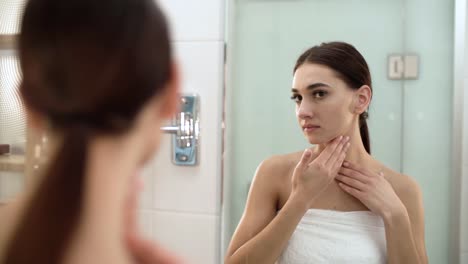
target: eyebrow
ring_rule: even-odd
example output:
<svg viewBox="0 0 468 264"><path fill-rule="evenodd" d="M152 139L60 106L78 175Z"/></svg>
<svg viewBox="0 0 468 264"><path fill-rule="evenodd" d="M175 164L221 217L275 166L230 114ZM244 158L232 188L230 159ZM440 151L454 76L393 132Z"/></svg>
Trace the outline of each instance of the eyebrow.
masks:
<svg viewBox="0 0 468 264"><path fill-rule="evenodd" d="M323 83L313 83L315 84L311 84L306 87L306 90L313 90L320 87L331 87L327 84ZM298 93L298 90L294 88L293 88L290 90L294 93Z"/></svg>

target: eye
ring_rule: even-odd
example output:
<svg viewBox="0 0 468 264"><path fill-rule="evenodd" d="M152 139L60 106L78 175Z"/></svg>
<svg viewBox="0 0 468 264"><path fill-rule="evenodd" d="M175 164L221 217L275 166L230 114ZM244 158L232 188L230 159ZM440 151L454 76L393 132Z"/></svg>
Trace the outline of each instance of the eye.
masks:
<svg viewBox="0 0 468 264"><path fill-rule="evenodd" d="M313 98L317 99L321 99L328 94L328 92L321 90L317 90L319 91L314 91L312 95L313 95Z"/></svg>
<svg viewBox="0 0 468 264"><path fill-rule="evenodd" d="M301 102L302 100L302 96L297 94L293 94L291 97L291 99L295 101L297 103Z"/></svg>

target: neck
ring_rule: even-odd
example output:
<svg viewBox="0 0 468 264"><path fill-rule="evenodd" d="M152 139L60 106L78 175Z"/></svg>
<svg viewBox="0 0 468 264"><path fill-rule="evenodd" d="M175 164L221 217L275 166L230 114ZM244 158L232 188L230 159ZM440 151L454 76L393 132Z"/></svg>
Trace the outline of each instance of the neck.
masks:
<svg viewBox="0 0 468 264"><path fill-rule="evenodd" d="M343 136L349 136L350 138L349 142L350 146L347 152L345 160L357 164L367 164L373 160L372 156L368 153L365 148L360 134L359 128L356 124L356 127L343 134ZM317 151L320 153L325 149L329 142L317 145Z"/></svg>
<svg viewBox="0 0 468 264"><path fill-rule="evenodd" d="M141 154L139 147L136 142L128 138L125 138L117 140L108 138L99 138L90 143L87 166L85 189L85 196L90 198L89 204L84 204L87 206L100 208L99 211L103 211L102 208L107 208L99 206L100 203L106 203L107 205L119 203L123 197L127 194L131 178L137 174L140 166L139 162Z"/></svg>
<svg viewBox="0 0 468 264"><path fill-rule="evenodd" d="M76 235L75 244L78 252L95 252L89 257L94 257L98 259L105 256L104 252L115 252L115 256L126 258L125 241L125 215L129 214L127 205L130 183L133 177L137 176L140 168L140 160L144 144L136 137L126 135L119 138L113 137L107 137L97 138L91 141L89 145L84 187L81 219Z"/></svg>

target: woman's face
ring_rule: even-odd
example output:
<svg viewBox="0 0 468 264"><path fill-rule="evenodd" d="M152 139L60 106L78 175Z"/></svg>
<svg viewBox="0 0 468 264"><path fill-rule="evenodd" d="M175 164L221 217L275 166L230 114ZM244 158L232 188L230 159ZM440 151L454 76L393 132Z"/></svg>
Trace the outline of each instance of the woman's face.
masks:
<svg viewBox="0 0 468 264"><path fill-rule="evenodd" d="M296 115L303 132L306 137L311 144L321 144L326 143L341 135L349 134L358 118L359 114L355 112L355 90L351 89L343 80L339 78L337 73L329 67L317 64L305 63L298 68L295 73L292 86L292 98L296 103Z"/></svg>

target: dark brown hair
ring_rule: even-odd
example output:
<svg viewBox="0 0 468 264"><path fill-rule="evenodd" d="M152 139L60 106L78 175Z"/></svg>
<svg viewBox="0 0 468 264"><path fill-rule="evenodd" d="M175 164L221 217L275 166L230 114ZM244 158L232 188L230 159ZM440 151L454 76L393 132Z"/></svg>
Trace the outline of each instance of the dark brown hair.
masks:
<svg viewBox="0 0 468 264"><path fill-rule="evenodd" d="M29 109L46 117L54 129L63 135L63 143L53 158L37 190L25 211L6 251L5 262L10 264L43 263L53 264L62 262L66 248L80 218L83 195L83 187L89 140L97 135L117 135L129 130L145 102L162 91L171 76L171 55L168 30L164 16L153 0L29 0L24 13L19 41L19 55L23 78L20 91L26 105Z"/></svg>
<svg viewBox="0 0 468 264"><path fill-rule="evenodd" d="M356 90L364 85L368 85L372 91L372 85L371 76L368 65L363 57L355 47L347 43L341 42L328 42L311 48L304 52L298 59L293 72L295 73L298 68L305 63L310 63L323 65L328 67L335 71L344 82L351 88ZM368 153L371 153L369 132L367 123L368 115L367 111L360 115L359 120L361 138L365 148Z"/></svg>

